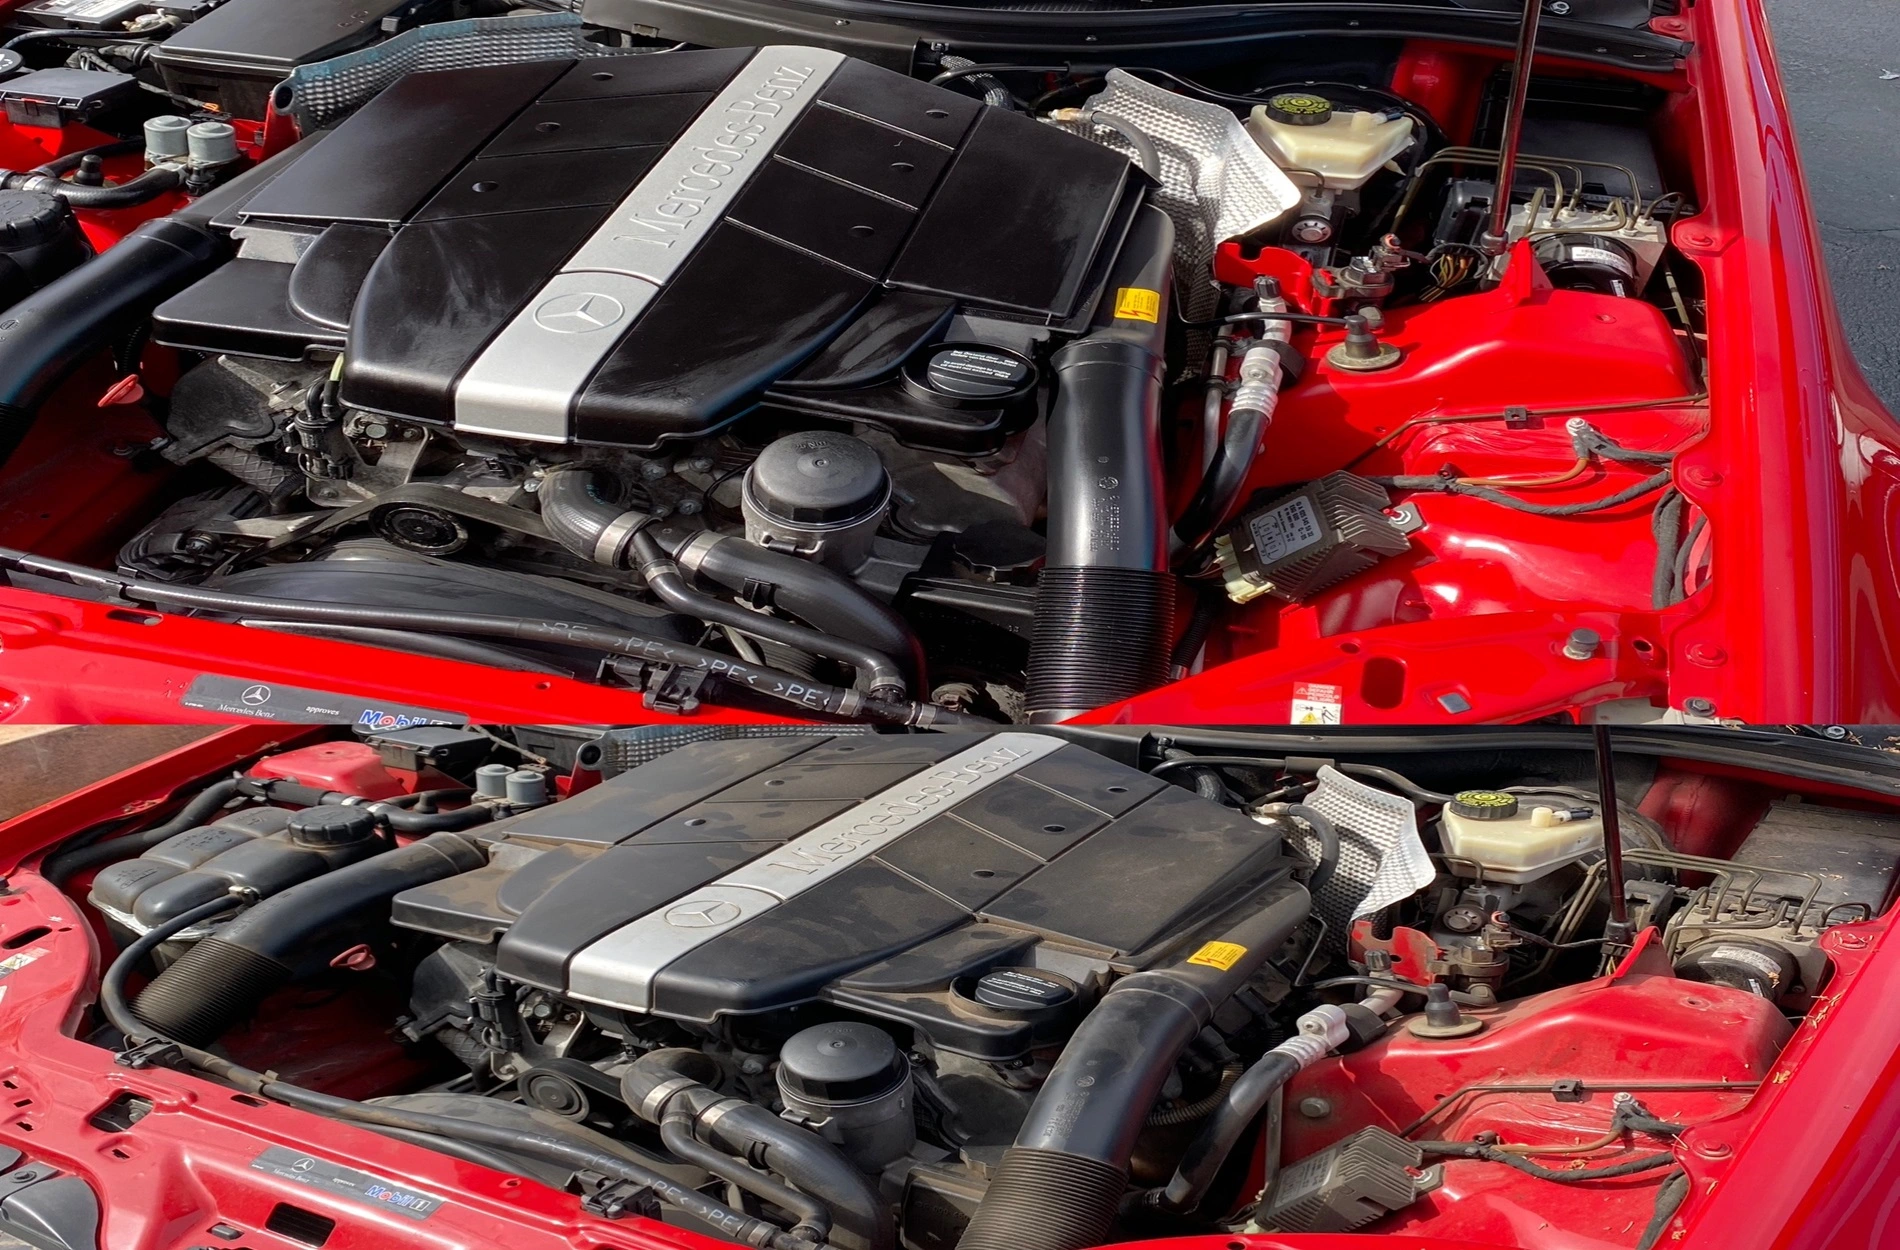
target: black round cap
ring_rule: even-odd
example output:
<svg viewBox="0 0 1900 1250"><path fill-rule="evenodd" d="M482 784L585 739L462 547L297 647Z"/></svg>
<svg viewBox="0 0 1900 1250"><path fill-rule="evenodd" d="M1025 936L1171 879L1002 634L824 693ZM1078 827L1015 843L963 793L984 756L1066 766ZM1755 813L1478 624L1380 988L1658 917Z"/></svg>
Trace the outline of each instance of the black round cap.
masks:
<svg viewBox="0 0 1900 1250"><path fill-rule="evenodd" d="M26 190L0 190L0 251L13 251L36 247L59 238L75 227L71 208L63 198L43 192Z"/></svg>
<svg viewBox="0 0 1900 1250"><path fill-rule="evenodd" d="M1274 121L1293 126L1311 126L1324 124L1333 114L1333 105L1325 97L1305 92L1287 92L1274 95L1268 99L1265 106L1268 116Z"/></svg>
<svg viewBox="0 0 1900 1250"><path fill-rule="evenodd" d="M1054 1010L1067 1005L1075 998L1075 988L1067 979L1034 969L1022 968L1003 968L990 971L977 980L973 994L976 1001L995 1010L1020 1013L1034 1013Z"/></svg>
<svg viewBox="0 0 1900 1250"><path fill-rule="evenodd" d="M810 432L782 437L766 447L745 474L745 489L755 505L768 515L787 521L834 525L863 517L882 506L890 490L890 480L880 457L868 443L848 434L833 432Z"/></svg>
<svg viewBox="0 0 1900 1250"><path fill-rule="evenodd" d="M929 387L942 394L963 398L995 400L1015 395L1031 384L1034 378L1034 367L1026 358L1006 349L980 344L946 344L933 350L925 362L924 376Z"/></svg>
<svg viewBox="0 0 1900 1250"><path fill-rule="evenodd" d="M1490 790L1468 790L1455 793L1447 808L1461 817L1476 821L1507 820L1517 815L1519 808L1518 797L1507 792Z"/></svg>
<svg viewBox="0 0 1900 1250"><path fill-rule="evenodd" d="M890 1035L875 1026L854 1022L839 1022L814 1026L797 1033L786 1042L780 1052L779 1084L785 1092L811 1101L850 1102L864 1101L893 1089L907 1073L907 1063Z"/></svg>
<svg viewBox="0 0 1900 1250"><path fill-rule="evenodd" d="M349 806L321 805L291 815L287 828L297 845L315 849L344 846L376 837L376 817L365 807L353 805Z"/></svg>

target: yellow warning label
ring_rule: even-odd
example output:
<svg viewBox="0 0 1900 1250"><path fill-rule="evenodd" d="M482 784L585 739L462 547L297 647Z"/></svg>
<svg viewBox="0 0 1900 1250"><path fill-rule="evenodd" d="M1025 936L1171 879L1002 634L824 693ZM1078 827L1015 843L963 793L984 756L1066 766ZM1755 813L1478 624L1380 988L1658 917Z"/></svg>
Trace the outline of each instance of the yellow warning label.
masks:
<svg viewBox="0 0 1900 1250"><path fill-rule="evenodd" d="M1114 316L1118 319L1140 320L1152 323L1158 320L1160 308L1160 293L1155 290L1140 288L1120 288L1117 293Z"/></svg>
<svg viewBox="0 0 1900 1250"><path fill-rule="evenodd" d="M1205 944L1188 959L1187 963L1211 967L1223 971L1230 969L1248 952L1246 947L1233 943L1213 941Z"/></svg>

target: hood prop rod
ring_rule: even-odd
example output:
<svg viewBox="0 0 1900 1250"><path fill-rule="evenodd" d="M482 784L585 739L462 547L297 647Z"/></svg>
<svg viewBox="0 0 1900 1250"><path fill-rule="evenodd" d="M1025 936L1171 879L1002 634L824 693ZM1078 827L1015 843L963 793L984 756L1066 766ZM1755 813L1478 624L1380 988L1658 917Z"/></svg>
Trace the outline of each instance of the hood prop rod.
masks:
<svg viewBox="0 0 1900 1250"><path fill-rule="evenodd" d="M1605 945L1628 945L1633 937L1626 899L1623 853L1609 726L1599 722L1593 726L1599 807L1602 822L1607 884L1609 889L1609 918L1605 930Z"/></svg>
<svg viewBox="0 0 1900 1250"><path fill-rule="evenodd" d="M1525 0L1514 57L1508 101L1500 138L1496 188L1493 197L1489 226L1479 240L1488 255L1501 255L1506 248L1511 196L1535 50L1541 17L1543 0Z"/></svg>

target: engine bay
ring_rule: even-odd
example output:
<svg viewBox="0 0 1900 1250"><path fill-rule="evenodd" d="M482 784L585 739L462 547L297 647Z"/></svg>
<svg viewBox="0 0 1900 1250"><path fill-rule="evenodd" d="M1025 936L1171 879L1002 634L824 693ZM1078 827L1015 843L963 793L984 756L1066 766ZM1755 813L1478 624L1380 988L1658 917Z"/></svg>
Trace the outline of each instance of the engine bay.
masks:
<svg viewBox="0 0 1900 1250"><path fill-rule="evenodd" d="M1589 736L1473 752L1449 740L1381 752L1336 739L1334 757L1279 755L1247 734L986 732L894 736L832 729L515 728L317 731L175 790L169 804L67 836L13 876L12 897L54 910L63 889L104 951L96 1005L62 1026L128 1070L172 1068L580 1197L582 1212L608 1220L642 1217L764 1248L1069 1250L1155 1236L1356 1233L1519 1247L1654 1247L1766 1098L1798 1030L1811 1034L1894 898L1900 843L1891 809L1751 765L1698 765L1696 744L1634 743L1593 756ZM9 923L8 948L48 955L72 930ZM115 1115L165 1117L143 1093Z"/></svg>
<svg viewBox="0 0 1900 1250"><path fill-rule="evenodd" d="M389 17L326 43L263 0L229 0L187 21L167 9L99 28L35 26L18 75L0 82L19 317L60 331L8 399L11 580L262 627L633 688L661 712L717 707L930 724L1059 722L1185 680L1214 691L1230 662L1280 655L1304 692L1247 719L1525 719L1616 700L1622 719L1681 717L1666 634L1710 581L1715 533L1671 466L1707 429L1703 276L1678 243L1707 181L1680 39L1620 29L1619 64L1541 58L1514 113L1511 58L1494 47L1305 38L1296 55L1200 66L980 64L943 52L905 67L807 43L675 47L595 12ZM1536 686L1446 676L1426 660L1479 618L1498 618L1493 644L1554 672ZM53 411L63 405L111 435L76 446ZM109 476L116 504L102 511L73 482Z"/></svg>

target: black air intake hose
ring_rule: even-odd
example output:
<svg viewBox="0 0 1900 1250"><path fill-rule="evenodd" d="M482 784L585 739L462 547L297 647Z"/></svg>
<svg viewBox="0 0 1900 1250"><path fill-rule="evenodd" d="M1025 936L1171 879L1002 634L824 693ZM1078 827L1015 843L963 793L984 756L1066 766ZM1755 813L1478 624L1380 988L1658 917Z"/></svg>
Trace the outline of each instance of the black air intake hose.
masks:
<svg viewBox="0 0 1900 1250"><path fill-rule="evenodd" d="M0 322L0 465L9 457L30 428L42 403L81 363L149 315L154 307L221 265L233 253L227 238L210 225L215 215L241 202L305 151L313 141L308 140L234 178L176 214L140 225L112 248L13 305Z"/></svg>
<svg viewBox="0 0 1900 1250"><path fill-rule="evenodd" d="M1013 1145L1004 1156L957 1250L1078 1250L1103 1243L1110 1234L1127 1181L1129 1161L1145 1121L1181 1054L1225 1001L1261 968L1308 916L1311 901L1305 889L1283 877L1256 895L1255 908L1218 939L1168 968L1136 973L1116 983L1077 1028L1041 1089Z"/></svg>
<svg viewBox="0 0 1900 1250"><path fill-rule="evenodd" d="M1131 230L1089 333L1054 354L1056 397L1049 419L1048 555L1038 585L1028 664L1027 706L1032 723L1055 722L1165 683L1176 587L1168 571L1168 539L1159 432L1173 235L1172 223L1160 209L1148 206Z"/></svg>
<svg viewBox="0 0 1900 1250"><path fill-rule="evenodd" d="M484 866L487 858L481 849L456 834L440 833L404 847L387 851L286 889L256 905L210 937L201 940L149 984L132 1006L136 1017L167 1037L195 1046L208 1045L311 962L323 965L358 939L351 923L403 890Z"/></svg>

